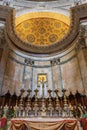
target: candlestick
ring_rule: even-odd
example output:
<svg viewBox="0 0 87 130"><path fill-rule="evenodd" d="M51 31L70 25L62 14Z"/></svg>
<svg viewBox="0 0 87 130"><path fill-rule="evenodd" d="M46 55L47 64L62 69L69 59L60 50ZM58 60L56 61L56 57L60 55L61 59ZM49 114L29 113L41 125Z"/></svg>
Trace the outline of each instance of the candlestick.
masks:
<svg viewBox="0 0 87 130"><path fill-rule="evenodd" d="M38 96L37 98L38 90L39 89L36 89L34 90L35 94L35 102L33 110L35 111L35 116L39 115L38 114L39 108L37 102L37 100Z"/></svg>
<svg viewBox="0 0 87 130"><path fill-rule="evenodd" d="M17 101L16 100L16 105L14 106L15 116L16 118L18 116L18 112L19 108L17 105Z"/></svg>
<svg viewBox="0 0 87 130"><path fill-rule="evenodd" d="M28 96L30 96L31 90L32 89L28 89L27 92L28 92Z"/></svg>
<svg viewBox="0 0 87 130"><path fill-rule="evenodd" d="M35 89L34 92L35 92L35 96L37 99L38 90L39 89Z"/></svg>
<svg viewBox="0 0 87 130"><path fill-rule="evenodd" d="M66 89L62 89L63 95L65 96Z"/></svg>
<svg viewBox="0 0 87 130"><path fill-rule="evenodd" d="M59 93L58 89L56 89L53 91L57 94L55 95L58 96L58 91Z"/></svg>
<svg viewBox="0 0 87 130"><path fill-rule="evenodd" d="M49 95L49 100L48 109L50 112L50 116L52 116L53 108L51 97L51 92L53 91L49 89L48 91Z"/></svg>
<svg viewBox="0 0 87 130"><path fill-rule="evenodd" d="M23 90L25 86L23 82L22 87Z"/></svg>
<svg viewBox="0 0 87 130"><path fill-rule="evenodd" d="M26 91L23 89L19 90L21 91L21 97L19 102L19 106L20 110L23 110L23 93Z"/></svg>
<svg viewBox="0 0 87 130"><path fill-rule="evenodd" d="M6 116L8 109L7 103L4 107L4 113Z"/></svg>
<svg viewBox="0 0 87 130"><path fill-rule="evenodd" d="M56 105L55 110L56 110L59 117L62 116L62 107L61 109L60 104L58 96L58 91L59 93L58 89L55 89L54 91L56 94Z"/></svg>
<svg viewBox="0 0 87 130"><path fill-rule="evenodd" d="M51 99L51 94L52 90L50 89L48 89L49 96Z"/></svg>

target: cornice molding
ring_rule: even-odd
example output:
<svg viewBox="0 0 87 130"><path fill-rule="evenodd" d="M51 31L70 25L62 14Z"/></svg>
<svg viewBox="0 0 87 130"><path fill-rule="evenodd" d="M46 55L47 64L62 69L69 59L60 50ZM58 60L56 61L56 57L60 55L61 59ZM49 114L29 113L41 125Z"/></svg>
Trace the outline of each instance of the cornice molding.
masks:
<svg viewBox="0 0 87 130"><path fill-rule="evenodd" d="M80 28L79 24L80 26L80 21L87 18L87 4L82 4L84 5L79 5L71 8L70 11L70 18L71 22L70 23L70 27L68 32L64 38L60 41L59 42L52 45L46 46L39 46L39 47L35 45L28 44L22 41L17 35L15 29L15 11L16 10L12 9L11 10L9 13L7 18L6 19L6 34L8 38L11 42L9 42L15 45L13 46L15 46L21 50L29 53L40 54L48 54L61 52L65 50L65 49L73 44L73 42L77 37L79 33ZM10 44L9 45L10 47Z"/></svg>
<svg viewBox="0 0 87 130"><path fill-rule="evenodd" d="M14 8L12 8L8 6L4 6L0 5L0 20L5 21L6 21L7 17L8 17L9 13L13 12Z"/></svg>

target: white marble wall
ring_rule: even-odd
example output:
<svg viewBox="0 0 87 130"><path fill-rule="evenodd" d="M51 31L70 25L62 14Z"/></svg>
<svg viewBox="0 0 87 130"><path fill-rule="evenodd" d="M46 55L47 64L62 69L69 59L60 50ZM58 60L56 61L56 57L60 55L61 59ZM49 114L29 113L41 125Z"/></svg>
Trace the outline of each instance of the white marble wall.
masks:
<svg viewBox="0 0 87 130"><path fill-rule="evenodd" d="M24 84L24 89L27 91L27 89L31 88L32 89L32 93L31 96L34 96L35 93L34 92L35 89L38 88L39 91L38 96L41 97L42 95L42 89L41 87L36 87L38 86L38 74L42 74L42 73L47 75L47 86L49 87L45 87L45 97L48 97L47 89L52 89L53 91L56 89L60 90L59 91L59 95L62 96L61 90L64 88L67 89L67 94L68 96L71 90L74 93L76 93L77 89L80 93L83 93L84 89L84 87L86 88L87 75L86 70L86 64L84 56L84 52L83 54L81 50L77 55L75 50L61 57L59 63L51 64L50 60L34 60L34 64L26 64L25 62L25 58L18 55L11 51L10 53L9 51L7 63L4 62L4 67L5 65L4 72L3 82L2 93L4 94L9 90L12 95L15 91L18 96L19 96L20 92L20 90ZM56 59L58 57L51 59L51 61ZM55 96L54 92L52 92L52 96ZM24 96L28 95L26 94L28 93L26 92Z"/></svg>

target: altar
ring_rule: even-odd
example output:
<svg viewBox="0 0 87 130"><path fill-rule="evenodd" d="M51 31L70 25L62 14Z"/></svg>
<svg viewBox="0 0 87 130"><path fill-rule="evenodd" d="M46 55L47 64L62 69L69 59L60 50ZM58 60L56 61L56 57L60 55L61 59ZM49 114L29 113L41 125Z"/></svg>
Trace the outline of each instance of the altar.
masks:
<svg viewBox="0 0 87 130"><path fill-rule="evenodd" d="M72 118L58 118L54 117L56 118L52 117L54 118L44 117L32 117L28 118L13 118L10 123L10 130L79 130L78 124L78 120L74 118L70 119Z"/></svg>

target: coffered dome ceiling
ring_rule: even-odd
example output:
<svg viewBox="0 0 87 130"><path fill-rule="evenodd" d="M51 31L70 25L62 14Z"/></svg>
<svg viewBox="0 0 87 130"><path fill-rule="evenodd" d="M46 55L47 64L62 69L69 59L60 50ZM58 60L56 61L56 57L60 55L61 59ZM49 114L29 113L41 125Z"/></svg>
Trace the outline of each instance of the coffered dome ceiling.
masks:
<svg viewBox="0 0 87 130"><path fill-rule="evenodd" d="M69 27L68 23L65 23L64 21L65 17L61 22L60 19L58 21L58 17L57 15L57 19L53 18L52 19L51 13L49 13L47 13L48 15L49 16L49 15L50 14L50 17L49 17L46 17L44 12L44 17L40 17L38 12L37 14L35 14L39 16L37 18L37 16L34 18L29 18L28 20L24 20L24 21L17 25L16 26L16 31L18 35L23 41L27 42L27 44L34 44L43 46L44 44L45 46L48 45L53 44L57 42L62 39L67 32ZM63 17L62 14L61 17ZM67 17L66 19L68 19Z"/></svg>
<svg viewBox="0 0 87 130"><path fill-rule="evenodd" d="M68 17L61 14L49 12L35 12L31 13L25 14L17 18L16 18L15 22L16 26L15 25L15 30L18 36L23 41L27 44L32 44L38 46L48 46L52 44L54 44L61 40L66 34L68 31L69 27L69 23L70 21Z"/></svg>
<svg viewBox="0 0 87 130"><path fill-rule="evenodd" d="M8 16L6 17L6 21L5 36L8 42L9 47L15 51L16 52L24 52L25 54L39 56L41 55L41 57L44 56L48 56L56 54L59 54L66 51L68 49L70 49L75 46L78 41L80 34L80 21L85 18L86 18L87 6L87 5L79 5L81 6L76 6L71 8L70 11L70 19L69 17L64 15L65 14L58 13L58 11L50 10L43 10L41 9L36 11L36 10L27 11L29 12L27 13L23 12L22 15L18 16L19 15L15 15L15 11L14 9L10 9L9 12L10 12Z"/></svg>

